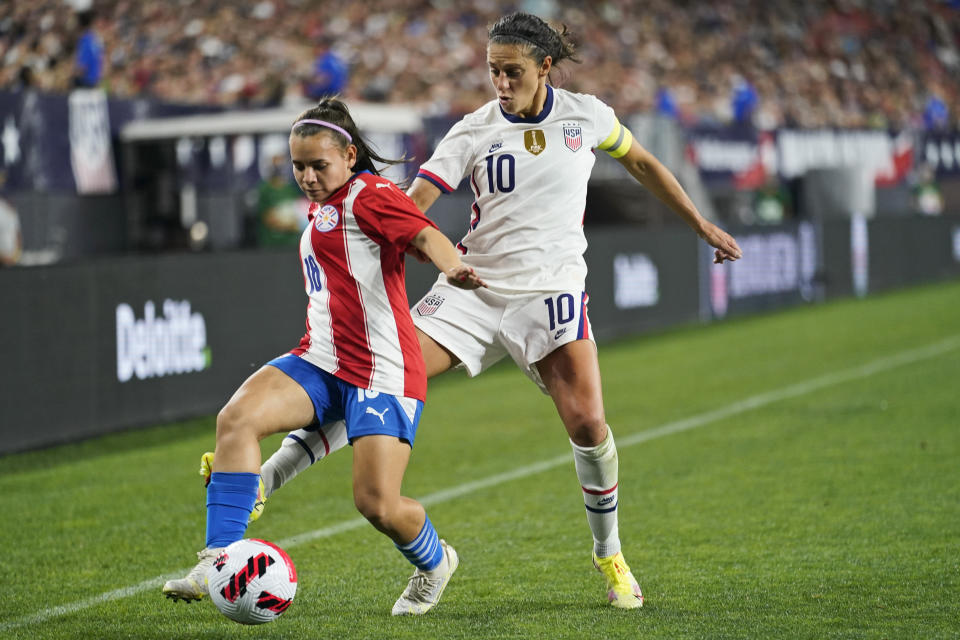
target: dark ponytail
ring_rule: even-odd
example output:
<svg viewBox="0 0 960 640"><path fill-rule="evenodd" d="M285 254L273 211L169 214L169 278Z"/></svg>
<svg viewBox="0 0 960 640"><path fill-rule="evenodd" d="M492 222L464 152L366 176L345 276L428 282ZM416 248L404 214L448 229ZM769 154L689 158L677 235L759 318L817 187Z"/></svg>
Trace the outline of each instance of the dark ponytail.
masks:
<svg viewBox="0 0 960 640"><path fill-rule="evenodd" d="M542 64L547 55L551 56L554 65L565 59L569 59L574 62L581 62L575 55L575 47L570 38L570 33L565 24L555 29L537 16L523 12L516 12L502 17L489 29L488 36L489 43L524 46L528 48L527 55L535 60L538 66Z"/></svg>
<svg viewBox="0 0 960 640"><path fill-rule="evenodd" d="M401 164L407 160L385 158L374 152L369 144L361 135L345 103L336 97L329 96L321 99L318 105L301 113L296 119L296 123L305 120L317 120L327 122L343 129L350 135L350 141L343 134L332 128L312 123L295 124L291 134L304 138L323 133L330 134L344 151L351 143L357 147L357 159L353 168L354 172L367 170L376 175L380 175L380 171L375 164L388 165Z"/></svg>

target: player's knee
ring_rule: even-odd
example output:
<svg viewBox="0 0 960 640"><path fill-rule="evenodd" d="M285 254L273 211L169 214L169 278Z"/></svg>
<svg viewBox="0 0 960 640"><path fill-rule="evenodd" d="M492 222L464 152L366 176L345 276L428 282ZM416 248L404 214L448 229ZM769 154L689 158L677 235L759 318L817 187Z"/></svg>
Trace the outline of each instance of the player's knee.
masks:
<svg viewBox="0 0 960 640"><path fill-rule="evenodd" d="M252 426L251 422L247 419L244 413L229 403L221 409L217 416L216 425L216 432L218 441L246 435Z"/></svg>
<svg viewBox="0 0 960 640"><path fill-rule="evenodd" d="M380 531L386 531L390 530L393 516L393 510L390 503L381 496L368 492L354 492L354 502L357 509L374 527Z"/></svg>
<svg viewBox="0 0 960 640"><path fill-rule="evenodd" d="M577 445L583 447L592 447L601 443L605 439L607 429L605 418L602 412L578 412L572 416L568 416L564 422L570 439Z"/></svg>

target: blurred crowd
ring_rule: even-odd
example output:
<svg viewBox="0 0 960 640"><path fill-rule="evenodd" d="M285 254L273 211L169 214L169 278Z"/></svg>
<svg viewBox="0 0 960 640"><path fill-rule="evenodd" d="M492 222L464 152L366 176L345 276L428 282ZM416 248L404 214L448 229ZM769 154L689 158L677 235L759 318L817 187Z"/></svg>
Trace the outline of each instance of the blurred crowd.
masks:
<svg viewBox="0 0 960 640"><path fill-rule="evenodd" d="M460 115L492 98L485 61L486 31L496 17L513 10L525 10L571 28L582 63L559 65L552 83L599 96L621 113L659 112L689 124L749 124L766 129L782 126L902 127L953 128L960 122L960 0L715 0L706 3L693 0L526 0L508 3L493 0L140 0L33 0L0 3L0 88L34 87L53 92L80 86L100 86L116 96L149 96L172 102L260 107L299 102L333 90L352 100L413 103L427 115Z"/></svg>

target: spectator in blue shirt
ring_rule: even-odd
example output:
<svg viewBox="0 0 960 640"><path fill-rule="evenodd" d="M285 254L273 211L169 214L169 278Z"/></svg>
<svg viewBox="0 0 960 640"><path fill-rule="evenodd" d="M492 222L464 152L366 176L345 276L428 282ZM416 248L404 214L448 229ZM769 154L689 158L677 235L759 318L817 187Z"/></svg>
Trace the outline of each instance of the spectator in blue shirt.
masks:
<svg viewBox="0 0 960 640"><path fill-rule="evenodd" d="M348 69L346 64L330 47L326 42L319 42L316 48L316 55L312 77L307 81L306 94L313 99L319 99L324 96L340 94L345 88L348 80Z"/></svg>
<svg viewBox="0 0 960 640"><path fill-rule="evenodd" d="M949 109L946 103L935 93L929 96L924 106L923 115L923 120L927 129L934 130L939 130L949 128Z"/></svg>
<svg viewBox="0 0 960 640"><path fill-rule="evenodd" d="M656 114L676 120L679 116L679 110L673 95L669 88L665 87L661 87L656 91L655 102Z"/></svg>
<svg viewBox="0 0 960 640"><path fill-rule="evenodd" d="M758 105L759 99L756 91L749 81L739 76L735 81L732 94L731 105L735 123L742 124L750 124L752 121L753 114Z"/></svg>
<svg viewBox="0 0 960 640"><path fill-rule="evenodd" d="M102 76L103 66L104 46L93 26L94 16L92 11L85 11L78 14L78 20L82 33L77 43L74 83L76 87L95 87L99 85Z"/></svg>

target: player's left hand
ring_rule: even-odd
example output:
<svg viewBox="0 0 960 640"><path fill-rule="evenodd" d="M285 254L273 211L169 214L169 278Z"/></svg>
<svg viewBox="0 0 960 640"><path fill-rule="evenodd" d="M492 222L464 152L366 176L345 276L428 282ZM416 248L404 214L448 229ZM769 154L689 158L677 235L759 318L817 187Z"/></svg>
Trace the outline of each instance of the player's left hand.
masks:
<svg viewBox="0 0 960 640"><path fill-rule="evenodd" d="M446 271L447 281L452 285L462 289L475 289L481 287L487 288L487 284L481 279L477 275L471 267L462 264L451 268Z"/></svg>
<svg viewBox="0 0 960 640"><path fill-rule="evenodd" d="M742 257L742 251L733 237L712 223L706 222L705 226L700 236L711 246L715 248L715 252L714 263L721 264L725 261L733 261Z"/></svg>

